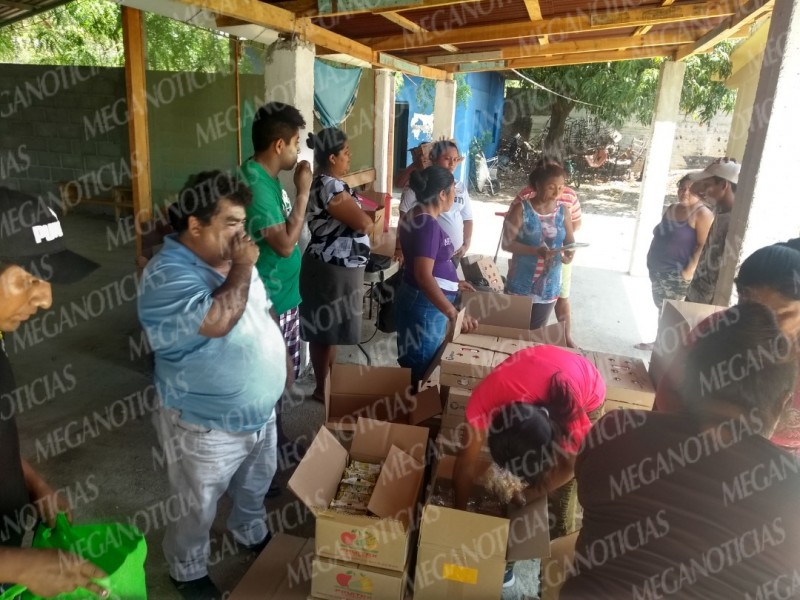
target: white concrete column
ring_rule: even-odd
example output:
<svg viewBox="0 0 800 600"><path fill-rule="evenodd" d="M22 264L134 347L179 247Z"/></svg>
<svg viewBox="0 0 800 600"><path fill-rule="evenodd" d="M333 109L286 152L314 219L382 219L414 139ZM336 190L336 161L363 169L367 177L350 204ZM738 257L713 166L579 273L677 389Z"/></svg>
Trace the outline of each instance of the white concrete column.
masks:
<svg viewBox="0 0 800 600"><path fill-rule="evenodd" d="M647 276L646 257L652 238L652 230L659 222L662 216L670 164L677 125L682 87L686 65L682 62L664 62L661 67L655 109L637 213L637 218L630 264L630 275Z"/></svg>
<svg viewBox="0 0 800 600"><path fill-rule="evenodd" d="M444 137L449 139L454 137L454 131L456 107L456 84L455 80L437 80L435 83L435 94L433 114L433 119L432 138L434 141Z"/></svg>
<svg viewBox="0 0 800 600"><path fill-rule="evenodd" d="M800 138L797 134L797 83L800 78L800 5L793 0L776 0L754 106L727 238L727 251L720 271L714 296L714 304L727 305L731 296L735 274L741 261L760 247L800 235L800 203L793 199L791 192L784 193L781 182L789 182L797 169L797 162L800 155Z"/></svg>
<svg viewBox="0 0 800 600"><path fill-rule="evenodd" d="M306 146L306 136L309 131L313 131L314 121L314 84L313 80L315 53L315 45L297 40L278 40L269 47L265 70L265 102L277 101L293 105L300 111L306 122L306 128L300 133L300 160L307 160L313 165L313 151ZM280 181L293 201L295 196L295 188L293 182L293 172L281 172Z"/></svg>
<svg viewBox="0 0 800 600"><path fill-rule="evenodd" d="M376 69L375 75L374 128L373 164L376 171L376 177L373 188L377 191L391 193L392 177L392 164L390 164L390 158L392 154L393 134L393 110L395 99L395 72L387 69Z"/></svg>

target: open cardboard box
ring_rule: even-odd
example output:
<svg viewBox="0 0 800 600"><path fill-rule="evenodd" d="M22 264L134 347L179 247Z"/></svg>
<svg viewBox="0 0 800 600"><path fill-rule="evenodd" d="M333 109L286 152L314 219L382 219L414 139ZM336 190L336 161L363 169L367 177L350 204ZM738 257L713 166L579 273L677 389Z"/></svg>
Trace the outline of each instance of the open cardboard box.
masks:
<svg viewBox="0 0 800 600"><path fill-rule="evenodd" d="M701 322L714 313L727 309L725 307L703 304L672 300L667 300L663 303L660 315L655 345L651 357L649 369L649 375L656 388L659 382L679 350L687 346L689 333Z"/></svg>
<svg viewBox="0 0 800 600"><path fill-rule="evenodd" d="M479 292L463 291L461 301L465 314L478 320L478 328L472 334L561 346L566 346L566 342L563 323L558 323L535 330L529 330L533 302L531 297L491 292ZM455 330L452 341L459 341L460 326ZM499 348L492 349L510 353Z"/></svg>
<svg viewBox="0 0 800 600"><path fill-rule="evenodd" d="M366 600L403 600L408 586L408 568L400 572L317 557L313 559L311 593L314 598L337 600L341 599L350 600L354 598Z"/></svg>
<svg viewBox="0 0 800 600"><path fill-rule="evenodd" d="M255 598L262 600L306 600L311 589L311 564L314 553L314 541L290 535L280 533L275 535L266 547L255 560L229 596L229 600L251 600Z"/></svg>
<svg viewBox="0 0 800 600"><path fill-rule="evenodd" d="M428 431L424 428L359 418L356 427L349 453L326 427L321 428L288 483L288 487L309 509L316 517L316 555L403 572L406 565L416 506L423 482ZM355 515L329 508L350 458L383 465L382 469L368 505L370 515Z"/></svg>
<svg viewBox="0 0 800 600"><path fill-rule="evenodd" d="M606 384L605 410L608 411L619 408L652 410L655 396L655 390L643 362L639 359L600 352L592 352L592 358L598 370L601 374Z"/></svg>
<svg viewBox="0 0 800 600"><path fill-rule="evenodd" d="M459 342L448 343L441 357L440 367L442 375L461 375L481 379L485 378L492 370L494 351L464 345Z"/></svg>
<svg viewBox="0 0 800 600"><path fill-rule="evenodd" d="M343 431L354 431L357 421L360 417L412 425L417 425L442 412L442 404L438 387L432 386L415 394L411 394L411 369L392 367L375 367L346 364L335 364L331 370L326 388L326 426L332 429Z"/></svg>
<svg viewBox="0 0 800 600"><path fill-rule="evenodd" d="M512 328L491 324L492 314L486 316L490 323L480 322L476 330L468 334L460 333L464 317L468 314L468 309L464 308L450 327L444 342L429 367L429 372L440 365L441 369L440 382L442 386L458 387L471 390L475 388L497 365L513 353L528 347L545 343L565 346L565 328L561 322L535 330ZM508 296L516 300L524 300L523 304L530 308L530 298L517 296ZM516 316L520 317L526 312L522 309ZM512 322L502 318L494 322ZM480 295L492 296L497 294L484 293ZM495 354L501 355L496 361ZM525 319L525 327L529 323Z"/></svg>
<svg viewBox="0 0 800 600"><path fill-rule="evenodd" d="M485 281L492 291L502 293L504 289L504 283L498 268L494 261L487 257L480 255L472 255L462 259L461 264L466 280L477 285L482 281Z"/></svg>
<svg viewBox="0 0 800 600"><path fill-rule="evenodd" d="M500 596L506 562L548 557L550 552L547 501L544 497L521 508L510 509L508 518L487 515L429 504L424 507L421 522L415 581L415 600L450 598L476 599L495 598ZM438 479L452 480L456 457L444 455L437 464L434 482Z"/></svg>

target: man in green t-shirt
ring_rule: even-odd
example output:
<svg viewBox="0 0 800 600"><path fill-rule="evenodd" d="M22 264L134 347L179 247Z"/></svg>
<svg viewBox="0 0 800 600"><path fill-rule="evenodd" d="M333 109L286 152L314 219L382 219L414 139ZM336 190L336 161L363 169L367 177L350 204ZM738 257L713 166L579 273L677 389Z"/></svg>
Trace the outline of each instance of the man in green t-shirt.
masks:
<svg viewBox="0 0 800 600"><path fill-rule="evenodd" d="M312 178L311 167L307 161L297 162L300 146L300 131L306 124L300 112L293 106L278 102L270 102L259 108L255 116L252 131L254 155L243 164L241 170L243 177L252 190L253 200L247 211L247 231L258 245L260 252L256 267L279 317L279 325L287 345L293 368L290 381L298 377L300 365L299 304L301 300L299 290L299 277L301 258L298 242L303 226ZM292 169L296 166L294 181L297 193L293 207L278 178L279 172ZM281 427L280 412L278 410L278 447L283 447L286 440Z"/></svg>

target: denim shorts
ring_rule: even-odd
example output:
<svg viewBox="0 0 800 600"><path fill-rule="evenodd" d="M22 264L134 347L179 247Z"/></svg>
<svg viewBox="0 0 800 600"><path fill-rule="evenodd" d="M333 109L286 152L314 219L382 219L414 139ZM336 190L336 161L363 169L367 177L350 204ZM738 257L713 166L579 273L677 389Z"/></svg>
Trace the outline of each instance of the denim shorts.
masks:
<svg viewBox="0 0 800 600"><path fill-rule="evenodd" d="M443 341L447 330L448 319L425 295L422 291L403 282L395 299L397 329L398 361L401 366L412 369L412 382L420 381ZM456 297L456 292L443 292L452 303Z"/></svg>

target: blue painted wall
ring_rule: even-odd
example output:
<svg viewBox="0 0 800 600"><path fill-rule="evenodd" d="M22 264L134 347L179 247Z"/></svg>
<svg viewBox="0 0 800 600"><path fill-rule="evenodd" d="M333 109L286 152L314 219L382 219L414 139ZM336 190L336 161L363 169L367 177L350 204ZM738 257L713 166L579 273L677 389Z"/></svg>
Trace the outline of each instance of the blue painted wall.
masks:
<svg viewBox="0 0 800 600"><path fill-rule="evenodd" d="M458 103L455 118L455 138L462 154L467 156L471 139L485 131L489 131L493 138L485 150L487 156L495 156L498 146L503 117L504 89L504 80L498 73L468 73L465 80L472 92L466 106ZM409 150L426 141L431 141L429 133L414 132L415 114L419 113L428 115L432 114L432 106L426 107L425 111L420 110L416 99L417 85L421 79L412 76L410 81L406 78L405 83L396 97L396 102L409 103L409 130L407 143ZM457 180L466 181L468 171L463 162L455 173ZM410 152L406 159L406 165L411 164Z"/></svg>

